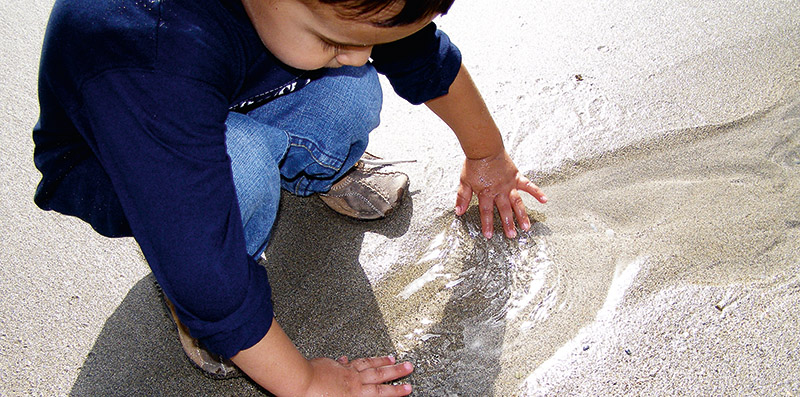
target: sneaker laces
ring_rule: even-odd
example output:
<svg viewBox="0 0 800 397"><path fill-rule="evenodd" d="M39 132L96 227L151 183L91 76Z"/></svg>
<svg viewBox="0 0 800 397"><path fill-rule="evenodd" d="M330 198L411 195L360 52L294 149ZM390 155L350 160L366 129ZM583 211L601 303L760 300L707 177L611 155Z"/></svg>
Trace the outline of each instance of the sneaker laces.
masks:
<svg viewBox="0 0 800 397"><path fill-rule="evenodd" d="M383 166L399 164L408 163L414 163L418 160L414 159L384 159L367 152L364 153L368 156L363 156L359 161L365 165L376 166Z"/></svg>

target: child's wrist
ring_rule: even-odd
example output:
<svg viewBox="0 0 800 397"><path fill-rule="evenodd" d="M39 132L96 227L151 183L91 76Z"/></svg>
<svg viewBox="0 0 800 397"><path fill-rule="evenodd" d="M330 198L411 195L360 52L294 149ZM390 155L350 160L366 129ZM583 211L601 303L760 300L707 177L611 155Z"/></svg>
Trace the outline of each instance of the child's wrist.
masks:
<svg viewBox="0 0 800 397"><path fill-rule="evenodd" d="M485 161L495 159L504 156L505 150L502 141L498 148L482 148L482 150L464 150L465 157L469 160L476 161Z"/></svg>

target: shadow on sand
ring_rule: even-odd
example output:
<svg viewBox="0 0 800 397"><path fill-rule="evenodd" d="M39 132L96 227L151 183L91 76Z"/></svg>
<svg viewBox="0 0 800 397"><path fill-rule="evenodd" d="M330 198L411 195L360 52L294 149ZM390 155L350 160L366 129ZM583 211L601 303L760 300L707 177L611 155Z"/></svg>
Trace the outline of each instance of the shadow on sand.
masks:
<svg viewBox="0 0 800 397"><path fill-rule="evenodd" d="M280 213L264 263L270 275L276 316L289 336L307 357L324 356L334 358L345 354L351 357L368 356L393 353L394 349L372 288L359 262L359 255L365 232L370 231L394 238L407 232L414 205L408 198L390 219L371 222L359 222L334 214L317 199L300 198L285 194L282 200ZM171 322L162 305L151 274L136 283L104 326L86 359L70 392L72 396L103 395L264 395L265 391L246 378L217 381L207 378L194 368L183 354Z"/></svg>

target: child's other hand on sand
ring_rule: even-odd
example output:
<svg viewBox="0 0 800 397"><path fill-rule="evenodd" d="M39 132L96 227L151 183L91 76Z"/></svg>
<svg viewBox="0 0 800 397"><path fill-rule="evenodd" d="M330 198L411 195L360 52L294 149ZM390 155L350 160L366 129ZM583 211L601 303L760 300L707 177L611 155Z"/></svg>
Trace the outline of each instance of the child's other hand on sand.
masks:
<svg viewBox="0 0 800 397"><path fill-rule="evenodd" d="M396 363L393 356L363 358L350 361L345 356L335 360L327 358L320 358L309 360L314 372L307 390L306 396L405 396L410 394L412 390L411 385L390 385L385 383L409 375L413 370L413 366L410 362Z"/></svg>

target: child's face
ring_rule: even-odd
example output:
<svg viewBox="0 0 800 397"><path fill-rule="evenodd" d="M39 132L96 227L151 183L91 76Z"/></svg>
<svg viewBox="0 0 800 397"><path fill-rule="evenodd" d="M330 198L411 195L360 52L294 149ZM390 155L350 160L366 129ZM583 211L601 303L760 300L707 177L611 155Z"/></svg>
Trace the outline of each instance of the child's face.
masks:
<svg viewBox="0 0 800 397"><path fill-rule="evenodd" d="M361 66L366 63L374 45L395 41L410 35L427 25L435 16L421 20L411 25L395 27L378 27L365 20L352 20L341 17L334 6L307 0L242 0L249 16L264 45L282 62L297 69L310 70L326 67L333 68L345 65L354 66ZM386 13L397 12L388 9Z"/></svg>

